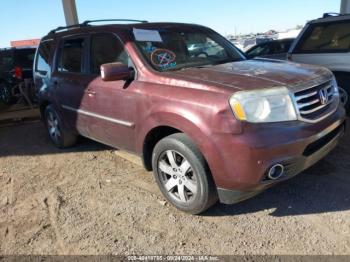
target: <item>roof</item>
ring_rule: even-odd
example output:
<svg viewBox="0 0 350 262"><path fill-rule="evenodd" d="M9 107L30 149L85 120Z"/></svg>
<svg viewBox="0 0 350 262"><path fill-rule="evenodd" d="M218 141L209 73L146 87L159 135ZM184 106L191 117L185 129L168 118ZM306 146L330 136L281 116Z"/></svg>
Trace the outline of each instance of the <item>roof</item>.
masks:
<svg viewBox="0 0 350 262"><path fill-rule="evenodd" d="M59 27L49 32L44 38L48 38L54 36L62 36L77 33L85 33L97 30L109 29L114 28L112 29L125 30L131 30L134 28L145 29L157 27L162 28L178 26L205 27L200 25L192 24L181 23L165 22L148 22L142 21L139 23L132 23L124 24L112 23L100 25L91 25L90 23L95 22L93 21L86 21L82 23L77 25L65 27ZM95 20L98 21L114 21L112 20ZM135 21L134 19L130 21ZM91 22L87 24L86 22Z"/></svg>
<svg viewBox="0 0 350 262"><path fill-rule="evenodd" d="M337 14L327 13L321 18L320 18L310 21L309 24L318 23L324 23L338 21L346 20L350 20L350 14Z"/></svg>

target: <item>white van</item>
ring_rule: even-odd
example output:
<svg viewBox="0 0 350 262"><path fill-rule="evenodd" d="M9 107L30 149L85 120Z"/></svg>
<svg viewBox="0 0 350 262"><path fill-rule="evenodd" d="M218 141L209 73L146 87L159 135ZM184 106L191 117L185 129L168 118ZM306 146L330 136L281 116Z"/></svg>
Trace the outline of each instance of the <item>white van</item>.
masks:
<svg viewBox="0 0 350 262"><path fill-rule="evenodd" d="M335 74L341 93L341 100L345 105L348 115L350 114L350 103L349 99L350 89L350 14L342 15L336 15L326 14L321 18L308 22L291 47L288 53L288 59L295 62L310 64L321 65L328 68Z"/></svg>

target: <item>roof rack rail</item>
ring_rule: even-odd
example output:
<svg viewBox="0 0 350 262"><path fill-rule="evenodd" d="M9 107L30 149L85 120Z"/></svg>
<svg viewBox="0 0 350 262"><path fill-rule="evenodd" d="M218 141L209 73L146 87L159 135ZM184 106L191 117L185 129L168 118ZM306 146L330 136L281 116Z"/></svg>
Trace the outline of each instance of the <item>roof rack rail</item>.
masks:
<svg viewBox="0 0 350 262"><path fill-rule="evenodd" d="M342 14L334 12L330 12L328 13L324 13L322 18L333 17L345 15L347 14Z"/></svg>
<svg viewBox="0 0 350 262"><path fill-rule="evenodd" d="M51 34L61 31L71 29L77 28L81 28L83 26L87 26L83 24L75 24L73 25L67 26L63 26L57 27L57 28L50 31L49 34Z"/></svg>
<svg viewBox="0 0 350 262"><path fill-rule="evenodd" d="M144 20L125 19L102 19L98 20L88 20L84 21L81 25L82 25L86 26L92 23L105 22L129 22L144 23L148 23L148 21Z"/></svg>
<svg viewBox="0 0 350 262"><path fill-rule="evenodd" d="M53 34L60 31L78 28L90 26L91 23L102 22L129 22L144 23L148 23L148 21L144 20L123 19L101 19L99 20L87 20L82 23L68 26L63 26L57 27L57 28L50 31L49 34Z"/></svg>

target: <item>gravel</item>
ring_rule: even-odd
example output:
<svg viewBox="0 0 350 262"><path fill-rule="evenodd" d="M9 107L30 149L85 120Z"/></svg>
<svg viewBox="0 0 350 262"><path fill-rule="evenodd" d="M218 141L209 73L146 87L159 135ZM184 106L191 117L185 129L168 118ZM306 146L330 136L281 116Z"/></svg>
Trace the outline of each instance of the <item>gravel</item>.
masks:
<svg viewBox="0 0 350 262"><path fill-rule="evenodd" d="M234 205L224 205L218 204L201 216L192 216L178 211L166 202L156 186L151 173L145 172L143 168L117 156L111 148L82 138L76 147L66 150L55 149L49 142L41 123L0 128L0 254L5 255L16 254L67 255L118 254L122 255L137 254L149 255L166 254L213 254L217 255L240 254L268 254L272 255L293 254L350 254L350 137L348 132L339 146L326 158L302 174L247 201Z"/></svg>

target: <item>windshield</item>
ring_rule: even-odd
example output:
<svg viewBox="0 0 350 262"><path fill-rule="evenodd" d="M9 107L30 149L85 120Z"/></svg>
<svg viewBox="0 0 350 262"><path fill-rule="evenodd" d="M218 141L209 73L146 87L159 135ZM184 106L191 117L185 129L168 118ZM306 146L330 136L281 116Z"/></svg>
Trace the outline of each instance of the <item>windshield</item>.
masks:
<svg viewBox="0 0 350 262"><path fill-rule="evenodd" d="M150 65L155 69L159 71L178 70L190 67L200 67L238 61L245 59L231 43L215 32L204 28L194 27L170 27L159 29L134 29L133 31L135 44Z"/></svg>

